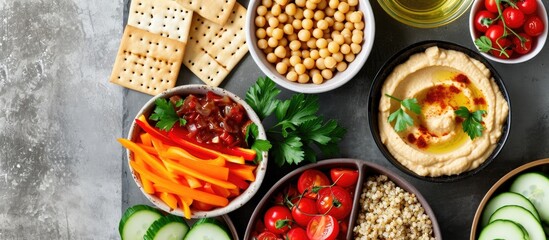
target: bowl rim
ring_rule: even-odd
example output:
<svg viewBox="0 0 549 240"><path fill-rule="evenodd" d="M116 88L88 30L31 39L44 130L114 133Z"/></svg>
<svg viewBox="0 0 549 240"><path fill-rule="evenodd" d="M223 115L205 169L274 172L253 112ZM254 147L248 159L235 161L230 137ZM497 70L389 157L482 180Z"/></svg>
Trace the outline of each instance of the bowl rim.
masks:
<svg viewBox="0 0 549 240"><path fill-rule="evenodd" d="M549 22L547 10L546 10L542 0L536 0L538 5L537 14L542 20L545 24L543 33L537 37L536 47L531 52L516 58L504 59L498 58L490 54L479 51L475 45L475 48L481 55L490 60L493 61L506 64L516 64L525 62L532 59L538 55L543 49L547 39L549 32ZM473 25L475 15L479 10L482 0L475 0L471 8L469 16L469 26L470 36L474 44L477 32Z"/></svg>
<svg viewBox="0 0 549 240"><path fill-rule="evenodd" d="M462 5L459 6L459 8L464 10L459 11L447 18L443 20L435 22L422 23L415 21L408 20L400 16L403 14L398 12L386 5L386 0L377 0L377 1L381 7L385 12L388 15L399 22L408 26L419 28L434 28L443 26L451 23L458 19L466 13L471 6L474 0L468 0L462 1Z"/></svg>
<svg viewBox="0 0 549 240"><path fill-rule="evenodd" d="M511 104L510 97L503 80L497 71L489 62L476 52L461 45L455 43L437 40L429 40L415 43L397 52L386 61L375 76L371 86L369 96L367 108L368 120L371 133L374 141L379 149L387 160L400 170L413 177L426 181L444 183L458 181L474 175L482 170L494 160L501 151L507 141L510 132L511 124ZM380 95L380 90L387 76L392 72L395 67L408 60L410 56L416 53L423 52L428 48L433 46L437 46L441 48L454 50L462 52L484 64L492 72L492 77L499 88L504 98L508 102L509 111L506 122L502 125L502 134L495 149L485 161L476 168L456 175L433 177L421 176L407 168L394 158L385 145L381 142L378 124L379 120L378 118Z"/></svg>
<svg viewBox="0 0 549 240"><path fill-rule="evenodd" d="M209 91L211 91L219 95L227 95L234 101L242 105L245 109L249 117L258 127L259 132L258 139L266 139L266 133L262 124L258 116L253 110L245 101L235 94L222 88L199 84L190 84L188 85L182 85L161 93L153 97L143 105L136 115L134 119L138 118L144 114L148 114L153 111L155 100L159 98L167 98L176 94L183 95L194 93L197 94L204 94ZM235 198L231 200L227 206L218 208L208 211L193 211L190 218L198 218L213 217L223 215L233 211L239 208L249 201L257 192L265 176L268 159L268 152L263 152L263 159L258 165L256 169L256 177L255 181L251 182L248 188ZM157 207L164 211L174 215L183 216L183 212L180 208L174 209L170 209L165 203L155 196L145 192L141 183L136 175L134 170L129 164L132 158L132 154L130 150L126 149L126 156L129 169L134 180L140 190L149 201ZM140 131L133 120L126 139L133 140Z"/></svg>
<svg viewBox="0 0 549 240"><path fill-rule="evenodd" d="M493 184L484 196L479 204L475 213L471 227L470 236L470 240L475 240L476 238L478 226L482 212L486 204L491 198L494 193L505 183L512 178L521 173L532 168L537 167L543 165L549 164L549 158L543 158L545 159L540 159L530 162L524 164L512 170L499 179L496 183Z"/></svg>
<svg viewBox="0 0 549 240"><path fill-rule="evenodd" d="M270 63L266 62L265 57L259 55L262 53L256 45L257 38L255 35L255 21L253 20L256 14L255 10L262 0L250 0L247 8L245 30L246 40L250 54L252 58L261 71L277 84L291 91L303 93L323 93L337 88L345 84L355 77L362 68L371 53L375 39L375 21L374 14L369 1L365 0L359 0L359 8L363 13L365 22L364 37L362 45L362 49L353 62L349 65L345 71L335 74L333 78L320 84L309 83L303 84L289 81L275 70L274 66Z"/></svg>
<svg viewBox="0 0 549 240"><path fill-rule="evenodd" d="M426 199L423 196L420 191L402 177L386 168L378 164L359 159L349 158L333 158L319 161L315 163L310 163L293 170L277 181L264 195L253 212L248 222L245 233L244 239L251 239L250 233L255 226L255 222L263 211L266 206L267 202L273 194L277 192L283 186L293 179L298 177L299 174L309 169L321 169L333 165L337 166L340 165L355 165L359 172L359 177L357 185L355 189L355 193L353 201L353 208L351 213L349 225L354 227L358 212L359 201L366 175L368 175L372 170L376 173L386 175L390 180L394 182L396 186L400 187L406 191L414 194L430 219L432 224L433 232L435 239L442 239L441 230L437 220L436 215ZM346 238L352 237L353 232L349 231ZM349 227L350 230L353 228Z"/></svg>

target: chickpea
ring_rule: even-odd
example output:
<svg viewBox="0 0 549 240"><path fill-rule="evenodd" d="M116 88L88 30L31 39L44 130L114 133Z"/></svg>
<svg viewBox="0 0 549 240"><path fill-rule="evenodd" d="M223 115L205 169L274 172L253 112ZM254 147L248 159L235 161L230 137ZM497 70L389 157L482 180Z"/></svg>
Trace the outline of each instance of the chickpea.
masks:
<svg viewBox="0 0 549 240"><path fill-rule="evenodd" d="M327 9L325 8L329 5L328 4L327 0L321 0L317 5L317 9L322 10Z"/></svg>
<svg viewBox="0 0 549 240"><path fill-rule="evenodd" d="M338 10L338 11L335 12L333 16L334 16L334 19L338 22L343 22L345 19L345 14L342 12Z"/></svg>
<svg viewBox="0 0 549 240"><path fill-rule="evenodd" d="M335 21L334 20L332 17L326 17L324 20L327 22L329 27L333 26Z"/></svg>
<svg viewBox="0 0 549 240"><path fill-rule="evenodd" d="M266 36L266 32L264 28L258 28L256 31L256 35L258 39L264 39Z"/></svg>
<svg viewBox="0 0 549 240"><path fill-rule="evenodd" d="M321 20L319 20L316 25L317 25L317 28L321 30L325 30L328 29L329 25L327 21L323 19Z"/></svg>
<svg viewBox="0 0 549 240"><path fill-rule="evenodd" d="M344 26L345 28L350 30L354 30L354 24L350 22L345 22Z"/></svg>
<svg viewBox="0 0 549 240"><path fill-rule="evenodd" d="M356 11L352 13L351 13L350 17L350 21L353 23L357 23L361 22L362 18L362 15L360 11Z"/></svg>
<svg viewBox="0 0 549 240"><path fill-rule="evenodd" d="M310 1L306 1L306 8L309 10L315 10L317 8L317 4L312 2L313 1L308 0Z"/></svg>
<svg viewBox="0 0 549 240"><path fill-rule="evenodd" d="M310 70L311 69L315 66L315 62L312 58L308 57L303 60L303 65L304 65L306 69Z"/></svg>
<svg viewBox="0 0 549 240"><path fill-rule="evenodd" d="M324 11L320 10L317 10L314 14L314 20L318 21L323 19L325 18L325 14Z"/></svg>
<svg viewBox="0 0 549 240"><path fill-rule="evenodd" d="M340 4L339 0L330 0L329 3L329 7L333 9L337 9L339 4Z"/></svg>
<svg viewBox="0 0 549 240"><path fill-rule="evenodd" d="M325 69L321 71L321 75L322 75L324 79L328 80L332 78L333 77L333 73L332 71L328 69Z"/></svg>
<svg viewBox="0 0 549 240"><path fill-rule="evenodd" d="M304 41L304 42L309 40L311 36L311 33L307 30L303 29L298 32L298 36L299 40Z"/></svg>
<svg viewBox="0 0 549 240"><path fill-rule="evenodd" d="M288 66L290 66L290 63L289 58L285 58L280 61Z"/></svg>
<svg viewBox="0 0 549 240"><path fill-rule="evenodd" d="M301 47L301 42L298 40L292 40L289 45L290 49L294 51L296 51L300 49Z"/></svg>
<svg viewBox="0 0 549 240"><path fill-rule="evenodd" d="M255 25L258 27L264 27L266 23L266 20L264 16L257 16L255 19Z"/></svg>
<svg viewBox="0 0 549 240"><path fill-rule="evenodd" d="M361 45L354 43L351 44L351 49L352 53L357 54L361 51Z"/></svg>
<svg viewBox="0 0 549 240"><path fill-rule="evenodd" d="M313 31L313 36L316 38L322 38L324 36L324 32L320 29L319 28L315 28Z"/></svg>
<svg viewBox="0 0 549 240"><path fill-rule="evenodd" d="M295 65L294 68L296 72L296 73L300 75L305 73L306 69L305 65L303 63L299 63Z"/></svg>
<svg viewBox="0 0 549 240"><path fill-rule="evenodd" d="M278 46L278 40L272 37L270 37L267 41L269 47L270 47L274 48Z"/></svg>
<svg viewBox="0 0 549 240"><path fill-rule="evenodd" d="M283 30L279 28L274 28L276 29L272 30L272 37L278 40L281 40L283 38L284 34Z"/></svg>
<svg viewBox="0 0 549 240"><path fill-rule="evenodd" d="M298 39L298 38L297 34L294 33L290 35L286 38L290 41L293 41Z"/></svg>
<svg viewBox="0 0 549 240"><path fill-rule="evenodd" d="M359 23L354 23L354 25L355 29L362 30L363 30L365 26L364 22L357 22Z"/></svg>
<svg viewBox="0 0 549 240"><path fill-rule="evenodd" d="M340 52L343 54L347 54L351 52L351 50L350 45L345 43L346 44L342 44L340 48Z"/></svg>
<svg viewBox="0 0 549 240"><path fill-rule="evenodd" d="M339 31L343 31L341 30L345 29L345 24L341 22L335 22L333 28L334 30Z"/></svg>
<svg viewBox="0 0 549 240"><path fill-rule="evenodd" d="M337 43L332 41L332 43L331 41L328 45L328 49L330 52L331 53L335 53L339 52L340 47Z"/></svg>
<svg viewBox="0 0 549 240"><path fill-rule="evenodd" d="M338 44L339 45L343 45L345 42L344 38L341 34L337 34L333 36L333 38L334 42Z"/></svg>
<svg viewBox="0 0 549 240"><path fill-rule="evenodd" d="M288 69L288 67L284 62L280 62L276 64L276 69L278 73L282 74L286 74Z"/></svg>
<svg viewBox="0 0 549 240"><path fill-rule="evenodd" d="M281 13L278 17L279 23L285 23L287 22L289 18L287 14L285 13Z"/></svg>
<svg viewBox="0 0 549 240"><path fill-rule="evenodd" d="M294 56L290 57L290 65L295 67L297 64L301 63L301 58L298 56Z"/></svg>
<svg viewBox="0 0 549 240"><path fill-rule="evenodd" d="M297 12L297 8L295 4L293 3L291 3L285 6L285 12L290 16L295 16L296 12Z"/></svg>
<svg viewBox="0 0 549 240"><path fill-rule="evenodd" d="M275 48L274 53L278 58L284 58L286 55L286 50L283 46L279 46Z"/></svg>
<svg viewBox="0 0 549 240"><path fill-rule="evenodd" d="M345 55L345 60L348 62L352 62L355 58L355 54L351 53Z"/></svg>
<svg viewBox="0 0 549 240"><path fill-rule="evenodd" d="M348 6L354 7L358 5L358 0L347 0L347 3L350 5Z"/></svg>
<svg viewBox="0 0 549 240"><path fill-rule="evenodd" d="M306 46L309 48L315 48L316 46L316 39L314 38L309 39L306 43Z"/></svg>
<svg viewBox="0 0 549 240"><path fill-rule="evenodd" d="M265 16L266 20L270 19L270 18L274 17L271 11L268 11L266 15Z"/></svg>
<svg viewBox="0 0 549 240"><path fill-rule="evenodd" d="M332 8L326 8L325 11L326 15L330 17L333 17L335 14L336 10Z"/></svg>
<svg viewBox="0 0 549 240"><path fill-rule="evenodd" d="M298 19L295 19L292 23L292 25L294 29L294 30L298 30L302 29L302 21Z"/></svg>
<svg viewBox="0 0 549 240"><path fill-rule="evenodd" d="M276 17L280 15L282 11L281 6L278 4L274 4L271 9L271 13Z"/></svg>
<svg viewBox="0 0 549 240"><path fill-rule="evenodd" d="M326 67L324 62L324 58L319 58L316 60L316 64L315 64L317 68L317 69L321 70L326 69Z"/></svg>
<svg viewBox="0 0 549 240"><path fill-rule="evenodd" d="M302 25L303 29L309 30L312 29L313 25L313 21L310 19L305 19L302 21Z"/></svg>
<svg viewBox="0 0 549 240"><path fill-rule="evenodd" d="M302 53L302 58L309 58L310 56L310 51L308 50L303 50Z"/></svg>
<svg viewBox="0 0 549 240"><path fill-rule="evenodd" d="M363 37L362 35L358 34L352 36L352 40L353 44L358 44L362 43Z"/></svg>
<svg viewBox="0 0 549 240"><path fill-rule="evenodd" d="M291 52L291 56L295 56L302 57L302 52L298 50L299 51L293 51Z"/></svg>
<svg viewBox="0 0 549 240"><path fill-rule="evenodd" d="M316 61L320 56L319 53L319 51L315 49L314 49L310 51L310 58Z"/></svg>
<svg viewBox="0 0 549 240"><path fill-rule="evenodd" d="M291 81L295 81L294 82L298 80L298 76L296 72L292 70L291 71L290 70L286 76L287 79Z"/></svg>
<svg viewBox="0 0 549 240"><path fill-rule="evenodd" d="M295 0L295 4L300 7L305 7L306 4L306 0Z"/></svg>
<svg viewBox="0 0 549 240"><path fill-rule="evenodd" d="M315 84L322 84L323 82L323 78L321 74L319 73L315 73L312 77L312 82Z"/></svg>
<svg viewBox="0 0 549 240"><path fill-rule="evenodd" d="M267 37L272 37L272 33L274 29L273 27L267 27L266 29L266 33Z"/></svg>
<svg viewBox="0 0 549 240"><path fill-rule="evenodd" d="M343 61L344 60L344 56L341 52L337 52L337 53L332 54L332 56L338 63Z"/></svg>
<svg viewBox="0 0 549 240"><path fill-rule="evenodd" d="M310 9L305 9L304 11L303 9L303 14L304 18L309 19L313 19L314 15L314 11Z"/></svg>
<svg viewBox="0 0 549 240"><path fill-rule="evenodd" d="M272 5L273 4L272 0L262 0L262 5L268 8L270 8Z"/></svg>
<svg viewBox="0 0 549 240"><path fill-rule="evenodd" d="M342 72L346 70L347 68L347 63L345 62L339 62L338 64L337 62L336 69L340 72Z"/></svg>
<svg viewBox="0 0 549 240"><path fill-rule="evenodd" d="M316 47L320 49L325 48L327 47L328 43L326 40L327 39L322 38L318 38L320 39L317 39L316 43Z"/></svg>
<svg viewBox="0 0 549 240"><path fill-rule="evenodd" d="M349 4L345 2L340 2L340 3L337 8L338 10L339 11L343 13L347 13L349 10Z"/></svg>
<svg viewBox="0 0 549 240"><path fill-rule="evenodd" d="M290 24L285 24L283 28L283 32L288 35L292 35L294 33L294 29L292 25Z"/></svg>
<svg viewBox="0 0 549 240"><path fill-rule="evenodd" d="M298 8L296 13L294 17L297 19L298 19L302 20L304 17L303 13L304 13L303 9L299 8Z"/></svg>
<svg viewBox="0 0 549 240"><path fill-rule="evenodd" d="M305 83L309 82L310 77L308 77L310 76L306 74L302 74L298 76L298 80L296 80L300 83Z"/></svg>
<svg viewBox="0 0 549 240"><path fill-rule="evenodd" d="M267 40L263 39L259 39L257 43L259 49L266 49L268 46Z"/></svg>
<svg viewBox="0 0 549 240"><path fill-rule="evenodd" d="M309 0L316 4L318 4L323 0Z"/></svg>
<svg viewBox="0 0 549 240"><path fill-rule="evenodd" d="M268 62L273 63L277 62L277 60L278 60L276 55L274 53L271 53L267 54L266 58Z"/></svg>
<svg viewBox="0 0 549 240"><path fill-rule="evenodd" d="M260 16L266 16L264 15L268 12L267 7L266 7L262 5L258 7L257 10L257 14Z"/></svg>
<svg viewBox="0 0 549 240"><path fill-rule="evenodd" d="M329 56L324 59L324 63L327 69L328 68L332 68L336 66L337 62L333 57Z"/></svg>
<svg viewBox="0 0 549 240"><path fill-rule="evenodd" d="M330 56L330 52L329 51L327 48L323 48L319 50L319 54L321 58L325 58L329 56Z"/></svg>
<svg viewBox="0 0 549 240"><path fill-rule="evenodd" d="M268 21L270 27L274 27L273 28L278 26L279 25L279 21L278 18L273 18L275 17L271 18Z"/></svg>
<svg viewBox="0 0 549 240"><path fill-rule="evenodd" d="M284 6L290 1L288 0L275 0L276 2L277 3L282 6Z"/></svg>
<svg viewBox="0 0 549 240"><path fill-rule="evenodd" d="M351 31L348 29L344 29L342 30L341 31L341 36L342 34L344 38L348 38L346 37L351 38L352 36Z"/></svg>

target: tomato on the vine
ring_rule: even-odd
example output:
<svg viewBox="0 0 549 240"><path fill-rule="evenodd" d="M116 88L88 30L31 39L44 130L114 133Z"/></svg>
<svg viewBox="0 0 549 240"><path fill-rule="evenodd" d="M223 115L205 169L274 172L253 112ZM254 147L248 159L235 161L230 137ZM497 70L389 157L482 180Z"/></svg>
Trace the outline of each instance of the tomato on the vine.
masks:
<svg viewBox="0 0 549 240"><path fill-rule="evenodd" d="M532 37L524 33L519 33L519 36L523 38L523 42L519 37L515 36L513 36L512 41L514 47L514 51L519 54L523 54L522 55L529 53L532 49Z"/></svg>
<svg viewBox="0 0 549 240"><path fill-rule="evenodd" d="M288 185L282 192L278 192L275 196L274 199L274 203L278 205L286 205L286 200L288 200L292 201L293 199L297 199L298 195L299 195L298 191L295 187L294 185Z"/></svg>
<svg viewBox="0 0 549 240"><path fill-rule="evenodd" d="M523 12L524 14L528 15L533 13L537 11L538 5L536 0L520 0L516 2L516 4L519 10Z"/></svg>
<svg viewBox="0 0 549 240"><path fill-rule="evenodd" d="M316 206L316 201L313 200L308 198L302 198L300 199L295 201L294 205L291 209L292 216L295 222L299 225L303 227L306 227L308 223L318 212Z"/></svg>
<svg viewBox="0 0 549 240"><path fill-rule="evenodd" d="M526 20L523 28L525 33L533 37L541 35L544 31L545 25L541 19L537 16L531 16L526 19Z"/></svg>
<svg viewBox="0 0 549 240"><path fill-rule="evenodd" d="M354 185L357 183L359 172L358 174L358 170L354 169L342 168L334 168L330 170L330 175L331 179L335 184L335 185L343 187L349 187Z"/></svg>
<svg viewBox="0 0 549 240"><path fill-rule="evenodd" d="M487 37L491 40L493 49L494 48L503 47L510 45L510 41L505 36L504 38L505 31L503 26L497 25L493 25L488 28L488 29L485 34L486 38Z"/></svg>
<svg viewBox="0 0 549 240"><path fill-rule="evenodd" d="M333 216L329 215L320 215L314 217L309 223L307 227L307 236L312 240L335 240L339 233L339 225L337 221Z"/></svg>
<svg viewBox="0 0 549 240"><path fill-rule="evenodd" d="M257 240L279 240L279 239L276 234L275 234L271 232L265 231L258 235Z"/></svg>
<svg viewBox="0 0 549 240"><path fill-rule="evenodd" d="M302 228L296 227L288 231L284 236L284 240L308 240L307 232Z"/></svg>
<svg viewBox="0 0 549 240"><path fill-rule="evenodd" d="M304 194L304 196L315 200L318 194L314 188L317 187L330 185L330 182L327 176L323 173L317 170L310 169L303 172L299 177L297 185L299 193Z"/></svg>
<svg viewBox="0 0 549 240"><path fill-rule="evenodd" d="M504 9L502 15L505 22L509 28L518 28L522 26L524 24L525 20L525 16L523 12L518 9L510 7Z"/></svg>
<svg viewBox="0 0 549 240"><path fill-rule="evenodd" d="M341 187L337 186L330 187L324 188L319 191L319 197L317 201L317 209L320 214L327 214L332 216L339 220L340 220L348 216L352 210L353 204L351 196L349 192Z"/></svg>
<svg viewBox="0 0 549 240"><path fill-rule="evenodd" d="M288 231L292 224L293 220L292 215L289 209L284 206L277 205L272 207L267 210L264 216L264 223L267 230L273 233L278 234L282 234Z"/></svg>
<svg viewBox="0 0 549 240"><path fill-rule="evenodd" d="M498 13L498 4L496 0L485 0L484 5L485 3L485 8L489 11L494 13ZM502 9L503 9L501 4L501 2L499 8Z"/></svg>
<svg viewBox="0 0 549 240"><path fill-rule="evenodd" d="M493 20L497 18L496 14L486 10L482 10L477 13L474 18L474 25L476 30L482 32L486 32L489 26L493 24Z"/></svg>

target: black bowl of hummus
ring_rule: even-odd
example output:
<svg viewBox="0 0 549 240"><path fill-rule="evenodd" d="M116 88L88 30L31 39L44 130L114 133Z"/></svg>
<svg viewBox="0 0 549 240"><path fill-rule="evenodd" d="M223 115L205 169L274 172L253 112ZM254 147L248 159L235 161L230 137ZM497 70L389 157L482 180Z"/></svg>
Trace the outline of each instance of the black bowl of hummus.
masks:
<svg viewBox="0 0 549 240"><path fill-rule="evenodd" d="M505 144L509 133L511 120L509 95L500 76L487 60L474 51L454 43L439 41L424 41L412 45L402 50L390 58L378 72L373 82L368 103L369 123L376 144L387 159L402 171L419 179L436 182L451 182L471 176L477 173L494 160Z"/></svg>

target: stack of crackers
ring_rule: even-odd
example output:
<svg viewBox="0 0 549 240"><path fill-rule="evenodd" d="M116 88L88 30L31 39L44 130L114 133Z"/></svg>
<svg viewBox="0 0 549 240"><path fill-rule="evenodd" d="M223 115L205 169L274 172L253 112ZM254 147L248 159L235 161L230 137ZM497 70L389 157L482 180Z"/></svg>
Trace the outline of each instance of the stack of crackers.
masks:
<svg viewBox="0 0 549 240"><path fill-rule="evenodd" d="M182 64L186 66L205 83L212 86L218 86L248 51L244 31L246 9L234 0L132 0L127 24L121 42L110 79L111 82L134 90L153 95L161 93L174 87Z"/></svg>

